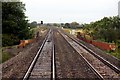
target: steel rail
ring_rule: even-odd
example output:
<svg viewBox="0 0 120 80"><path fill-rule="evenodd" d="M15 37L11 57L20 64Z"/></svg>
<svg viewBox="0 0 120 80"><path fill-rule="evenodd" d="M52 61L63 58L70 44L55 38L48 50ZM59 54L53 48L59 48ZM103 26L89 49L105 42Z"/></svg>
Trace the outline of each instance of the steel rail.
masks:
<svg viewBox="0 0 120 80"><path fill-rule="evenodd" d="M55 75L55 46L54 42L53 31L52 32L52 72L51 70L52 74L52 77L51 75L52 79L53 80L55 80L56 76Z"/></svg>
<svg viewBox="0 0 120 80"><path fill-rule="evenodd" d="M99 79L100 80L104 80L103 76L90 64L87 60L87 59L82 56L82 54L80 54L80 55L86 63L90 69L94 72ZM71 47L79 54L69 42L64 38L63 34L59 31L58 31L61 36L67 41L65 42L68 42Z"/></svg>
<svg viewBox="0 0 120 80"><path fill-rule="evenodd" d="M70 35L64 34L74 41L81 46L90 53L101 61L108 66L118 74L120 74L120 69L105 59L99 55L97 54L86 46L74 39L69 36Z"/></svg>
<svg viewBox="0 0 120 80"><path fill-rule="evenodd" d="M51 30L50 29L46 36L44 40L43 41L43 42L38 51L34 58L27 71L23 78L23 80L28 80L29 77L34 66L42 50L46 41L49 34Z"/></svg>

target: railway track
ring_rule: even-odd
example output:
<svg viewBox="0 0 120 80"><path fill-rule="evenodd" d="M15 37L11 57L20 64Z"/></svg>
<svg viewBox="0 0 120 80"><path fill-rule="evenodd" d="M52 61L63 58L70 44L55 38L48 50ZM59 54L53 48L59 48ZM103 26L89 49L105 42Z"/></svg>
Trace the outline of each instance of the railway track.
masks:
<svg viewBox="0 0 120 80"><path fill-rule="evenodd" d="M75 49L72 47L71 46L64 38L65 37L62 37L60 33L56 30L57 31L54 31L55 42L55 46L56 50L55 48L56 58L55 56L56 60L56 77L58 80L62 78L63 79L82 79L93 80L95 79L98 80L102 79L100 78L98 73L94 73L96 72L92 69L91 70L89 64L87 64L85 60L78 54L80 53L77 53Z"/></svg>
<svg viewBox="0 0 120 80"><path fill-rule="evenodd" d="M111 63L106 59L105 59L98 54L97 54L86 46L81 43L75 39L66 34L64 35L66 35L71 39L81 46L86 50L97 58L101 61L112 69L118 74L120 74L120 70L119 66L118 66L114 66L117 64L114 65ZM114 61L118 60L117 58L113 57L112 56L113 60L116 60ZM117 61L118 65L119 65L119 62Z"/></svg>
<svg viewBox="0 0 120 80"><path fill-rule="evenodd" d="M62 65L59 67L63 68L63 74L65 77L69 74L70 76L71 74L80 75L78 73L82 71L79 71L77 71L77 69L79 70L80 66L80 64L86 64L86 70L83 71L89 71L91 75L94 73L96 77L95 78L102 80L106 78L120 78L120 76L118 76L120 70L113 65L106 61L105 63L103 59L103 58L98 55L98 57L95 56L98 54L96 54L86 47L70 37L63 33L59 30L60 31L57 31L65 40L68 43L66 47L68 46L68 44L73 48L75 52L77 52L82 58L83 62L84 63L79 63L79 60L77 55L75 54L70 54L68 55L69 59L68 57L65 62L64 59L62 64L64 64L62 67ZM57 57L56 59L57 52L55 55L55 45L58 45L54 43L53 32L53 28L52 30L50 29L44 40L35 57L29 67L25 75L24 74L23 80L40 79L45 79L45 78L54 80L56 79L59 73L56 67L56 66L60 65L56 61ZM66 59L65 58L66 58L67 54L63 54L61 52L59 56L61 56L60 58ZM74 64L73 65L74 61L78 63L76 64L78 65L74 66L76 63ZM77 56L77 57L72 58L72 55ZM62 51L66 53L69 50ZM83 73L81 73L82 75L86 73L88 74L87 72ZM73 60L70 59L73 58L75 60ZM64 67L65 65L66 69L64 69ZM71 62L73 63L69 63L69 61ZM74 71L72 72L68 72L70 71ZM65 71L68 70L70 70L69 71ZM76 78L75 75L74 78ZM63 46L65 47L64 44ZM80 78L79 76L77 77ZM57 37L57 34L56 35ZM72 68L74 69L71 69ZM56 75L57 73L57 76Z"/></svg>
<svg viewBox="0 0 120 80"><path fill-rule="evenodd" d="M54 57L55 59L54 48L54 43L53 38L52 34L53 36L53 31L50 29L43 42L37 53L29 67L26 73L23 78L23 80L27 80L40 79L46 79L44 78L51 79L55 79L55 63L54 59L55 61Z"/></svg>
<svg viewBox="0 0 120 80"><path fill-rule="evenodd" d="M120 70L115 66L98 55L89 49L85 46L81 44L69 36L68 36L64 34L60 31L59 32L68 43L81 55L90 67L96 74L100 79L106 79L110 78L108 79L114 78L118 78L116 79L120 78L120 76L118 75L120 72Z"/></svg>

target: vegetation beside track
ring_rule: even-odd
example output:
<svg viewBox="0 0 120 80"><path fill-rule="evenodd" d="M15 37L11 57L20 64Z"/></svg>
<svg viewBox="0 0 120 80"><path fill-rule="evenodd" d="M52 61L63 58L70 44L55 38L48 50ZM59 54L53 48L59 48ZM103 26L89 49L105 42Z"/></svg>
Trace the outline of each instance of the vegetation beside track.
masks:
<svg viewBox="0 0 120 80"><path fill-rule="evenodd" d="M28 39L32 37L32 32L30 30L29 23L28 25L28 20L26 19L27 17L26 18L24 11L25 13L25 4L24 4L21 2L2 2L2 46L10 46L15 45L19 43L19 40L24 39Z"/></svg>
<svg viewBox="0 0 120 80"><path fill-rule="evenodd" d="M62 26L66 29L64 29L67 33L71 33L69 32L73 29L77 31L75 32L81 32L84 37L85 38L94 40L99 41L110 43L115 43L116 47L116 50L112 51L105 51L105 52L110 54L120 59L120 18L118 16L115 16L111 17L105 17L102 19L95 22L91 22L90 24L83 24L79 25L80 26L82 26L78 28L76 27L72 28L74 27L72 26L71 28L71 24L66 23L66 25ZM75 26L79 26L78 25L77 23L76 25L73 26ZM82 31L78 31L78 29L80 30ZM67 26L69 27L66 27Z"/></svg>

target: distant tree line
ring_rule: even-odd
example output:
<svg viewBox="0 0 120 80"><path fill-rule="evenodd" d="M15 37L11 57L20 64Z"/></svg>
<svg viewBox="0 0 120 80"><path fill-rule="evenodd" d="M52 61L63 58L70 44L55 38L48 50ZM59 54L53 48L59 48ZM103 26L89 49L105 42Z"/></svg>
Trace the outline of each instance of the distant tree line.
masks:
<svg viewBox="0 0 120 80"><path fill-rule="evenodd" d="M29 28L27 27L29 27L28 20L26 20L27 16L26 18L24 11L25 11L25 4L24 4L21 2L2 2L2 45L5 46L9 46L14 45L19 43L19 40L23 39L27 39L32 37L32 33L31 33Z"/></svg>
<svg viewBox="0 0 120 80"><path fill-rule="evenodd" d="M82 25L80 25L80 24L76 22L71 22L73 23L66 23L61 25L65 28L77 29L82 27Z"/></svg>
<svg viewBox="0 0 120 80"><path fill-rule="evenodd" d="M34 21L30 23L29 24L30 28L34 28L39 24L35 21Z"/></svg>

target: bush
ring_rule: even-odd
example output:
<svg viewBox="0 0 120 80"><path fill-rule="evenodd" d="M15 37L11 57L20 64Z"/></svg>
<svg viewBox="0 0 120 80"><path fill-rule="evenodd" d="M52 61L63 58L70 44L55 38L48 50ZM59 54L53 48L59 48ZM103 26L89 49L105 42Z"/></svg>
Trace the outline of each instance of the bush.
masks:
<svg viewBox="0 0 120 80"><path fill-rule="evenodd" d="M19 43L19 41L18 37L13 35L14 34L3 34L2 37L2 45L3 47L8 46L10 46L15 45Z"/></svg>
<svg viewBox="0 0 120 80"><path fill-rule="evenodd" d="M2 54L2 62L0 59L0 63L2 63L6 61L12 57L9 53L3 52L2 52L1 56Z"/></svg>

